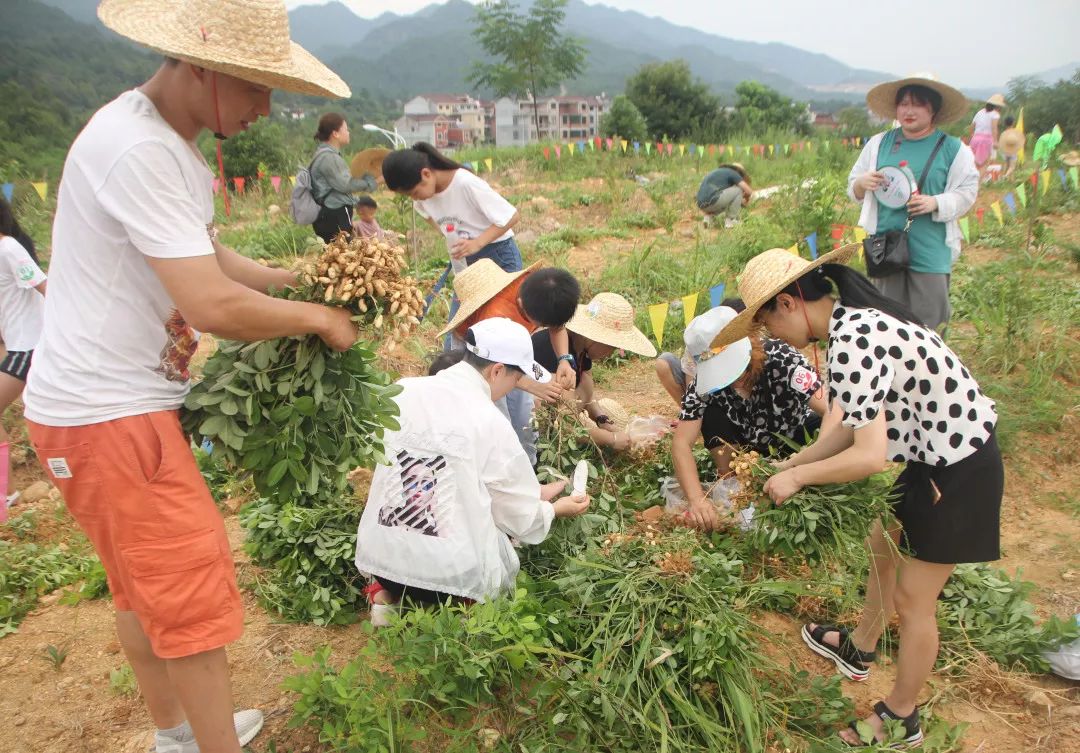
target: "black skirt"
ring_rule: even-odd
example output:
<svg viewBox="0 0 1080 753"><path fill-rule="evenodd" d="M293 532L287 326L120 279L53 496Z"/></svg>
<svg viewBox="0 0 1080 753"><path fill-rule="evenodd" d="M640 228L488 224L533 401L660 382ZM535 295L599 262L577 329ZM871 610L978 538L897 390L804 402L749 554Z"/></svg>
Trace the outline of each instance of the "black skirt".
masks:
<svg viewBox="0 0 1080 753"><path fill-rule="evenodd" d="M350 207L345 206L334 209L321 208L318 216L312 226L314 231L324 242L328 243L334 239L340 232L344 231L348 233L352 233L352 221Z"/></svg>
<svg viewBox="0 0 1080 753"><path fill-rule="evenodd" d="M995 433L991 432L986 444L967 458L948 466L933 466L910 461L895 482L894 492L898 497L894 504L894 512L903 527L901 546L903 551L922 561L941 564L953 564L989 562L1000 558L1000 512L1004 483L1004 468ZM935 485L941 496L935 504Z"/></svg>

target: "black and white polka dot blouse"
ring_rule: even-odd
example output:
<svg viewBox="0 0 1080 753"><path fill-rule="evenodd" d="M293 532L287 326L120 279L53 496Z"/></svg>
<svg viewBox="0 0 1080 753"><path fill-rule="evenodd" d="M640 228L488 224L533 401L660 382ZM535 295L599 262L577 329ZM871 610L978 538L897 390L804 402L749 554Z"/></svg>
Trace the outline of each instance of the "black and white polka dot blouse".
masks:
<svg viewBox="0 0 1080 753"><path fill-rule="evenodd" d="M845 308L837 302L830 323L828 357L830 401L843 410L842 424L856 429L868 424L884 409L887 423L888 457L895 462L915 461L931 465L951 465L970 455L985 444L995 426L997 418L994 402L984 395L970 373L937 334L874 309Z"/></svg>
<svg viewBox="0 0 1080 753"><path fill-rule="evenodd" d="M775 442L776 435L791 437L805 425L810 414L809 399L820 386L820 379L804 356L784 341L767 339L764 343L765 361L761 374L748 399L743 399L732 386L700 397L696 390L696 378L690 382L684 394L680 419L688 421L702 419L708 407L717 406L724 410L729 419L741 432L751 446L766 447Z"/></svg>

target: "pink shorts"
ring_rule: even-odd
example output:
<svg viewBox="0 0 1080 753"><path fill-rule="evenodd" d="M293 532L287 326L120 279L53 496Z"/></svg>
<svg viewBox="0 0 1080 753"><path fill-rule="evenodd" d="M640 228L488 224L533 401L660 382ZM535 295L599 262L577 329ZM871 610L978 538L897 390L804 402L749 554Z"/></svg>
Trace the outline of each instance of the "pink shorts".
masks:
<svg viewBox="0 0 1080 753"><path fill-rule="evenodd" d="M992 153L994 144L992 134L984 133L976 133L972 137L969 145L973 152L976 164L980 167L988 161Z"/></svg>

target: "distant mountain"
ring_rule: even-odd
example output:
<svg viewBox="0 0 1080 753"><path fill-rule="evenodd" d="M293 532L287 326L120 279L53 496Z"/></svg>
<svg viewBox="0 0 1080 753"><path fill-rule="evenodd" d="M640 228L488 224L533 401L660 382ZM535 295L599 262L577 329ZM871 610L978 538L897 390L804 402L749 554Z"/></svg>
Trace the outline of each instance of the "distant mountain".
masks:
<svg viewBox="0 0 1080 753"><path fill-rule="evenodd" d="M322 5L306 5L298 7L289 13L290 27L293 40L315 54L322 54L327 51L344 50L359 42L370 32L400 18L397 14L387 12L373 19L366 19L359 16L341 2L332 1ZM53 0L63 2L74 2L77 0Z"/></svg>
<svg viewBox="0 0 1080 753"><path fill-rule="evenodd" d="M779 44L760 44L727 39L632 12L571 0L567 8L565 30L583 40L589 53L585 72L575 81L566 83L574 92L621 92L628 76L645 63L681 58L687 60L693 72L718 92L730 94L740 81L752 79L769 85L790 96L804 100L828 96L856 96L888 74L852 69L826 56ZM450 0L442 5L429 5L414 15L385 19L348 49L328 57L328 62L354 87L362 85L404 99L422 91L471 90L467 80L472 61L485 58L473 35L475 7L464 0ZM333 23L339 11L328 6L308 6L292 11L293 16L306 8L304 23L321 29ZM324 11L328 20L318 20Z"/></svg>
<svg viewBox="0 0 1080 753"><path fill-rule="evenodd" d="M1063 79L1067 80L1070 79L1080 71L1080 61L1076 61L1069 64L1038 73L1033 75L1047 84L1052 85Z"/></svg>

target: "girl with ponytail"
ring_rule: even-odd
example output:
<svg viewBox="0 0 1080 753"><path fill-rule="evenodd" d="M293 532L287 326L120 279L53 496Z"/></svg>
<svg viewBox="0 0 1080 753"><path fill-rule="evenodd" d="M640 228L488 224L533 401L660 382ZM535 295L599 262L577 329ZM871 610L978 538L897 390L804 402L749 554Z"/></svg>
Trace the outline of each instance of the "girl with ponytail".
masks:
<svg viewBox="0 0 1080 753"><path fill-rule="evenodd" d="M855 628L809 623L800 632L809 649L834 662L839 671L852 680L865 680L875 659L877 642L895 611L899 615L900 633L897 678L891 691L865 720L881 741L885 718L901 721L906 744L915 745L923 740L916 699L931 670L937 654L936 599L956 564L999 559L999 517L1003 486L1003 466L995 435L996 407L937 333L923 326L906 307L882 295L866 277L843 265L859 247L852 244L810 262L777 248L751 259L739 279L739 291L747 307L712 342L714 353L760 326L799 349L826 338L829 409L816 442L777 466L764 489L778 505L806 486L854 481L882 471L888 463L906 463L893 489L895 523L874 522L868 542L871 566L861 620ZM862 745L854 726L839 733L848 744Z"/></svg>
<svg viewBox="0 0 1080 753"><path fill-rule="evenodd" d="M481 258L491 259L506 272L517 272L523 268L520 251L515 242L512 228L519 219L518 211L485 181L426 142L418 142L410 148L391 152L385 159L382 166L383 176L388 189L413 198L415 210L444 235L454 272L458 272Z"/></svg>

